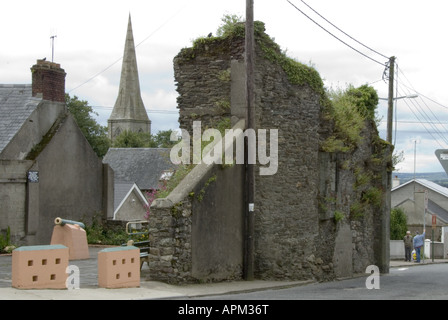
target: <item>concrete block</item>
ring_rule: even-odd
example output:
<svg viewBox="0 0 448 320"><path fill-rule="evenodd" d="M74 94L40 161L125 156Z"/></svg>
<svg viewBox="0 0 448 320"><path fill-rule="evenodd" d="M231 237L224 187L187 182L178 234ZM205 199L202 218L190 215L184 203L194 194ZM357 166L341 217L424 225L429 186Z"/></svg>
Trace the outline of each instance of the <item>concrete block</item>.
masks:
<svg viewBox="0 0 448 320"><path fill-rule="evenodd" d="M63 245L69 248L69 260L78 260L87 259L90 257L89 254L87 238L85 230L78 225L74 224L66 224L62 226L60 225L55 225L53 231L51 241L51 245L55 245L58 244Z"/></svg>
<svg viewBox="0 0 448 320"><path fill-rule="evenodd" d="M50 245L48 246L36 246L20 247L12 252L12 287L20 289L66 289L66 283L67 277L66 270L68 266L69 256L69 251L67 247L60 245Z"/></svg>
<svg viewBox="0 0 448 320"><path fill-rule="evenodd" d="M123 247L119 247L104 249L98 253L98 286L104 288L125 288L140 287L140 251L137 247L131 246L125 246Z"/></svg>

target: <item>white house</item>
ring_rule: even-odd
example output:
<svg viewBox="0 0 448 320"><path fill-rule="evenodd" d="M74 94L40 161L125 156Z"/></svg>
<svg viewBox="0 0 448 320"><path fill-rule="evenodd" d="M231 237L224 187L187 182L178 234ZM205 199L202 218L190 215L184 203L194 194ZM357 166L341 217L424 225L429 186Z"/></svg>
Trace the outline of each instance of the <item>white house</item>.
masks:
<svg viewBox="0 0 448 320"><path fill-rule="evenodd" d="M448 189L433 182L423 179L415 179L403 184L395 184L391 194L391 207L396 208L398 207L403 209L407 217L408 229L414 236L417 232L421 233L426 226L426 239L432 239L432 232L433 218L435 215L436 226L434 233L435 241L444 243L446 249L448 242L446 234L448 223ZM442 249L440 255L446 256L446 250ZM392 248L393 240L391 243L391 258L394 258ZM401 241L398 245L401 253ZM441 243L437 245L443 246Z"/></svg>
<svg viewBox="0 0 448 320"><path fill-rule="evenodd" d="M415 179L403 184L399 185L392 189L391 198L391 208L399 207L404 210L408 218L408 225L411 232L417 231L421 232L424 225L429 230L432 225L432 216L435 215L436 217L438 232L436 236L440 239L441 235L441 227L448 226L448 189L433 182L423 179ZM429 232L426 237L430 237ZM425 196L427 199L425 202Z"/></svg>

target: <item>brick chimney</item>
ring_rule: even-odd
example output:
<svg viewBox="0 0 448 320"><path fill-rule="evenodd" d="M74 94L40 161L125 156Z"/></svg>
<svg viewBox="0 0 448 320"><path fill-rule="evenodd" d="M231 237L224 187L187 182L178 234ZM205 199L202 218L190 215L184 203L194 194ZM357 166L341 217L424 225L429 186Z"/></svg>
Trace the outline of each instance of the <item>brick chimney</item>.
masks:
<svg viewBox="0 0 448 320"><path fill-rule="evenodd" d="M37 64L31 67L32 77L32 97L41 97L45 100L65 103L65 78L66 74L59 64L42 60L37 60Z"/></svg>

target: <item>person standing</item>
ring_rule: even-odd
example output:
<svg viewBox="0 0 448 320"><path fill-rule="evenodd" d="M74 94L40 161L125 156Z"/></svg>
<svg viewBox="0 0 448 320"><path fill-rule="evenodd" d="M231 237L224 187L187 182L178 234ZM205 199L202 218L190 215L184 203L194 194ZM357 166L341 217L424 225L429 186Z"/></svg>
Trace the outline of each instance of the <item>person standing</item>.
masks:
<svg viewBox="0 0 448 320"><path fill-rule="evenodd" d="M413 247L413 238L410 231L407 231L406 235L403 240L404 241L405 253L405 261L411 261L411 255Z"/></svg>
<svg viewBox="0 0 448 320"><path fill-rule="evenodd" d="M424 228L422 236L421 234L420 236L417 231L417 235L413 238L413 245L416 251L417 261L415 262L420 263L420 260L421 248L424 244L425 238L425 232L426 230Z"/></svg>

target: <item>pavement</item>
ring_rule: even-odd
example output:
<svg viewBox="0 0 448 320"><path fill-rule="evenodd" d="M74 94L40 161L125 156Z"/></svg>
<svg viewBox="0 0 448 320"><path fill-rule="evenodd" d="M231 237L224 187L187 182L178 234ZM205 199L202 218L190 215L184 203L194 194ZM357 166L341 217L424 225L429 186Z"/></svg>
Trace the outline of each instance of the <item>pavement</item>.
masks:
<svg viewBox="0 0 448 320"><path fill-rule="evenodd" d="M393 268L409 267L422 265L429 264L433 264L448 263L448 259L434 259L434 261L431 260L433 259L424 259L426 260L422 260L420 263L412 262L408 262L401 260L391 260L390 263L390 267Z"/></svg>
<svg viewBox="0 0 448 320"><path fill-rule="evenodd" d="M98 287L97 276L97 253L105 247L89 246L90 259L70 261L69 265L76 265L80 271L80 288L73 290L26 290L13 288L11 279L12 255L0 255L0 300L122 300L183 299L205 296L236 293L285 288L305 285L313 283L315 281L264 281L260 280L250 281L238 281L215 283L184 285L171 285L160 282L148 280L149 276L149 270L146 264L142 267L141 276L140 287L136 288L108 289ZM402 261L391 261L390 268L417 266L422 264ZM427 259L424 264L433 263L448 263L448 260L436 260L433 262Z"/></svg>

